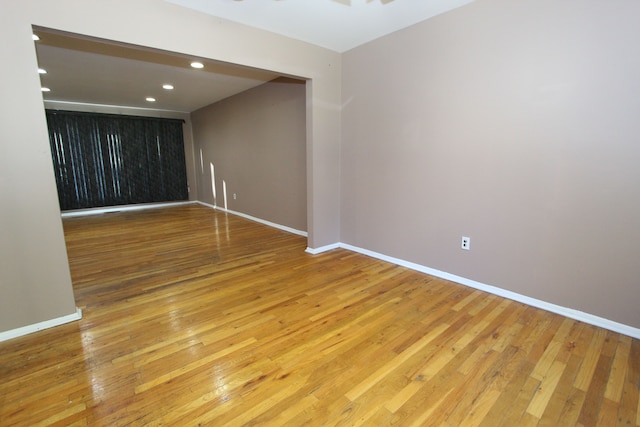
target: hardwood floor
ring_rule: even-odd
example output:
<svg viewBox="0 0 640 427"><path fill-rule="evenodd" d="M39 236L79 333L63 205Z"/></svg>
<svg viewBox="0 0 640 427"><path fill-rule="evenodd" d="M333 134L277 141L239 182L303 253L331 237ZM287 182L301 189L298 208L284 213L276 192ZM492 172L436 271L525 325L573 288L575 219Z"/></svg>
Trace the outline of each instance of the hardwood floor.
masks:
<svg viewBox="0 0 640 427"><path fill-rule="evenodd" d="M314 256L304 253L307 239L195 204L177 207L64 219L64 223L76 299L85 317L80 321L0 343L0 426L74 425L109 426L173 425L184 426L288 425L329 426L335 425L534 426L640 426L640 344L638 340L341 249Z"/></svg>

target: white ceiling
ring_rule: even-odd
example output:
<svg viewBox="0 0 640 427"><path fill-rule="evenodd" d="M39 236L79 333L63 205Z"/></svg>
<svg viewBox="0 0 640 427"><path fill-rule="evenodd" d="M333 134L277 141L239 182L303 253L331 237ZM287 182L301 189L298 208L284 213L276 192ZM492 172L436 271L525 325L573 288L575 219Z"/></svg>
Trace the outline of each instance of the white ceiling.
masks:
<svg viewBox="0 0 640 427"><path fill-rule="evenodd" d="M346 51L367 42L445 12L472 2L474 0L165 0L172 3L194 9L205 13L273 32L340 52Z"/></svg>
<svg viewBox="0 0 640 427"><path fill-rule="evenodd" d="M43 94L44 100L56 102L55 108L65 108L65 103L100 105L183 112L191 112L205 106L264 83L277 77L275 73L208 60L146 49L136 46L128 46L43 30L35 30L41 39L36 44L39 67L48 72L40 76L42 85L52 90ZM206 66L198 71L189 65L195 58ZM161 87L165 84L171 84L175 89L167 91ZM155 98L155 102L146 101L147 96ZM47 101L46 106L51 108L51 103Z"/></svg>
<svg viewBox="0 0 640 427"><path fill-rule="evenodd" d="M203 70L196 70L187 65L194 59L183 55L157 51L43 29L35 29L42 39L36 43L39 66L47 70L47 74L41 75L42 85L50 88L52 92L42 93L45 101L130 107L183 112L190 112L278 77L275 73L207 60ZM341 52L473 1L469 0L159 0L198 10L202 12L263 29ZM172 84L175 90L167 91L161 88L164 83ZM156 98L156 102L150 103L144 100L150 96ZM55 108L64 108L64 104L56 104Z"/></svg>

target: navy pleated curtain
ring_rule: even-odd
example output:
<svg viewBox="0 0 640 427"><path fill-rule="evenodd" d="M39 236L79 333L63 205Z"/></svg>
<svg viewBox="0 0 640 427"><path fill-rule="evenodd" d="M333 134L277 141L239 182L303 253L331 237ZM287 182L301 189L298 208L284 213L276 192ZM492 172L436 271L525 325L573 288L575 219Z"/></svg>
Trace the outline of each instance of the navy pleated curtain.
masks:
<svg viewBox="0 0 640 427"><path fill-rule="evenodd" d="M188 196L184 150L182 120L48 110L46 114L53 162L61 209L66 210L145 203L187 200Z"/></svg>

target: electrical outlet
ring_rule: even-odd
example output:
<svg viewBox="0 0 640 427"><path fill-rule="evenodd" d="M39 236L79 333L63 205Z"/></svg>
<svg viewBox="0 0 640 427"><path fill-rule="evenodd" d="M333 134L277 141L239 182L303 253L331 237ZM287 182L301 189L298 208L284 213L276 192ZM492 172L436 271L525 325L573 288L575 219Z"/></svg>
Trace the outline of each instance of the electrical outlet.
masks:
<svg viewBox="0 0 640 427"><path fill-rule="evenodd" d="M466 250L470 250L470 237L467 237L463 236L461 240L461 249Z"/></svg>
<svg viewBox="0 0 640 427"><path fill-rule="evenodd" d="M237 197L236 193L233 193L233 199L236 200L237 198Z"/></svg>

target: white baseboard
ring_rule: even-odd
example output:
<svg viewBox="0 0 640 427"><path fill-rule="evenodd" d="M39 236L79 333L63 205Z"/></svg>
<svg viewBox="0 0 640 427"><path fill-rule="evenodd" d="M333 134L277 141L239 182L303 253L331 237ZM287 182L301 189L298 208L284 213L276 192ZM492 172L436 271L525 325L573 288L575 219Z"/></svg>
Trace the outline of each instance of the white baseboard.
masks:
<svg viewBox="0 0 640 427"><path fill-rule="evenodd" d="M554 313L576 320L629 336L640 340L640 329L594 315L558 305L483 283L411 262L381 254L373 251L342 243L337 243L319 248L307 248L306 252L313 254L318 254L332 249L341 248L405 267L414 270L454 282L489 293Z"/></svg>
<svg viewBox="0 0 640 427"><path fill-rule="evenodd" d="M212 209L217 209L215 210L219 209L214 205L204 202L200 201L196 201L193 203L199 204L203 206L208 207Z"/></svg>
<svg viewBox="0 0 640 427"><path fill-rule="evenodd" d="M53 319L22 327L0 333L0 342L15 338L46 329L58 326L78 320L82 319L82 311L80 308L76 308L76 312L68 315Z"/></svg>
<svg viewBox="0 0 640 427"><path fill-rule="evenodd" d="M341 248L405 267L417 271L467 286L476 289L580 321L635 338L640 340L640 329L581 311L558 305L483 283L428 267L408 261L378 253L370 250L339 242L317 248L306 247L305 252L315 255L328 251ZM242 217L278 229L302 236L307 237L308 233L238 212L222 208L199 201L184 202L134 206L126 206L87 210L76 212L64 212L62 216L72 216L87 215L126 210L134 210L155 208L192 203L197 203L218 210ZM78 313L61 318L0 333L0 342L19 336L79 319L81 318L81 312L78 308Z"/></svg>
<svg viewBox="0 0 640 427"><path fill-rule="evenodd" d="M255 217L239 212L223 208L203 202L199 201L194 203L196 203L218 210L248 219L252 221L256 222L275 228L294 234L299 235L304 237L308 237L308 232L299 230L293 228L275 223Z"/></svg>
<svg viewBox="0 0 640 427"><path fill-rule="evenodd" d="M336 249L340 247L340 243L335 243L337 244L333 244L324 246L317 248L313 248L307 247L305 251L306 252L315 255L328 251Z"/></svg>
<svg viewBox="0 0 640 427"><path fill-rule="evenodd" d="M183 201L179 202L155 203L148 204L112 206L108 207L98 208L83 209L68 211L64 211L60 214L63 218L70 217L76 217L81 216L94 215L124 211L130 211L152 209L177 206L194 203L193 201Z"/></svg>

